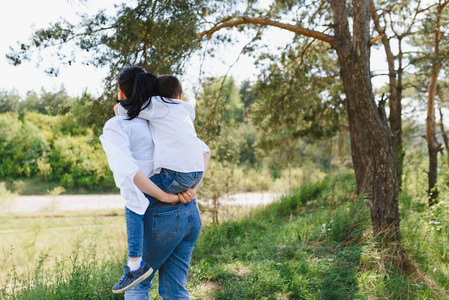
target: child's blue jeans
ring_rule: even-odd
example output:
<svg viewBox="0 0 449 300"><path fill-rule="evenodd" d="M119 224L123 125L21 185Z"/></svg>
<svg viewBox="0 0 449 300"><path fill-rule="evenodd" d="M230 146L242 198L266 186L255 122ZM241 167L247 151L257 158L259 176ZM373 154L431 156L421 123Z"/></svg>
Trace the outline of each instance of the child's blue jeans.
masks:
<svg viewBox="0 0 449 300"><path fill-rule="evenodd" d="M202 178L203 172L196 172L184 173L166 169L162 169L160 173L149 178L160 188L167 193L177 194L185 191L197 185ZM128 251L128 257L141 257L143 254L143 230L144 232L143 216L135 213L125 207L125 216L127 227ZM149 206L151 207L165 204L152 197L147 197L150 202Z"/></svg>

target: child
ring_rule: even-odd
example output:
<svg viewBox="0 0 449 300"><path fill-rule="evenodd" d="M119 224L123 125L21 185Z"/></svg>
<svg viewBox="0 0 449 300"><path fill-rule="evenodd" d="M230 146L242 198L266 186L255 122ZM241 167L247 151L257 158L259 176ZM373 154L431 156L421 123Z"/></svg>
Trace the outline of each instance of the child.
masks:
<svg viewBox="0 0 449 300"><path fill-rule="evenodd" d="M197 138L193 123L195 112L193 108L182 100L182 85L176 77L169 75L162 75L157 78L158 87L160 96L152 96L142 105L142 109L138 114L138 118L147 120L154 143L154 160L153 175L149 178L160 188L167 193L178 194L198 185L202 179L205 169L203 151L207 146ZM139 234L128 234L128 266L131 272L136 272L145 266L142 260L143 242L143 236ZM133 280L124 278L112 288L114 293L121 293L136 285L133 281L140 282L149 276L144 273ZM143 220L141 215L132 213L134 221L127 218L127 227L133 226L137 228L131 230L139 233L143 233ZM131 113L121 103L113 109L120 115L128 115ZM148 195L149 205L167 205ZM124 96L118 97L123 100Z"/></svg>

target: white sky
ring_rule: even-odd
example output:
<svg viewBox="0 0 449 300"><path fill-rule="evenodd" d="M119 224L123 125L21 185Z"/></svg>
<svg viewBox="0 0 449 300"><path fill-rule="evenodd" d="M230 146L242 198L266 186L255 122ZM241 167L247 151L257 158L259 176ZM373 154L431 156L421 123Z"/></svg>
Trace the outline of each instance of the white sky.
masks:
<svg viewBox="0 0 449 300"><path fill-rule="evenodd" d="M65 0L15 0L3 3L4 13L0 19L0 36L1 40L0 47L0 90L10 91L14 89L18 91L21 96L25 95L27 91L33 90L39 93L42 87L47 91L59 91L63 85L70 96L80 96L85 89L94 95L98 95L102 89L101 83L106 74L106 70L85 66L77 62L68 67L61 67L58 77L51 77L46 74L43 66L38 67L35 61L25 61L19 66L14 66L8 63L5 55L9 52L9 47L15 47L18 41L26 43L34 30L47 27L51 22L55 22L62 17L73 22L79 19L77 13L95 14L101 8L113 8L113 4L123 2L115 0L90 0L84 5L79 4L78 0L69 1ZM225 56L219 56L214 59L208 59L202 63L202 70L212 76L219 76L224 74L237 57L239 52L239 48L231 49L227 47ZM254 78L256 71L248 58L242 58L231 70L231 74L239 81L252 77ZM198 80L193 79L199 76L199 66L201 62L198 58L192 58L183 82L185 90L192 90L191 86L197 84ZM228 62L221 62L223 59Z"/></svg>
<svg viewBox="0 0 449 300"><path fill-rule="evenodd" d="M0 47L0 90L10 91L15 88L21 96L31 90L38 92L43 88L47 91L59 91L63 85L71 96L80 95L86 87L89 91L93 93L99 88L101 88L101 78L105 75L104 71L86 67L79 64L75 64L70 68L62 68L59 77L50 77L44 73L44 68L38 68L35 61L25 62L18 66L13 66L8 63L5 56L9 51L10 46L16 47L17 41L23 42L27 42L34 29L45 28L51 22L56 22L61 16L70 20L77 20L76 12L93 14L100 8L111 7L113 3L118 1L98 0L91 0L86 6L80 5L76 0L71 4L65 0L15 0L3 2L3 13L0 19L0 36L1 40Z"/></svg>
<svg viewBox="0 0 449 300"><path fill-rule="evenodd" d="M1 40L0 47L0 90L10 91L14 89L22 95L31 90L38 92L43 88L47 91L59 91L63 85L70 96L79 96L85 90L97 96L102 90L101 82L107 71L86 66L78 62L69 67L61 67L58 77L52 77L45 74L43 66L37 67L34 61L24 62L19 66L13 66L8 63L5 56L11 46L15 46L18 41L26 43L34 30L48 27L49 23L54 22L63 17L73 22L78 19L77 13L95 14L101 8L112 8L114 3L123 2L115 0L90 0L84 5L80 5L78 0L72 0L72 4L66 0L16 0L3 2L3 13L0 19L0 36ZM199 72L201 63L206 76L218 76L223 75L238 56L241 48L246 43L244 40L240 45L233 47L222 47L223 54L216 54L216 58L207 58L202 62L197 58L192 58L187 69L187 73L182 79L184 89L188 92L198 85ZM245 79L256 79L257 71L248 57L244 56L231 68L230 74L239 82ZM269 39L273 44L276 39L285 39L289 33L281 30L271 30ZM373 80L376 86L385 80L377 78ZM379 65L379 57L375 58L377 66Z"/></svg>

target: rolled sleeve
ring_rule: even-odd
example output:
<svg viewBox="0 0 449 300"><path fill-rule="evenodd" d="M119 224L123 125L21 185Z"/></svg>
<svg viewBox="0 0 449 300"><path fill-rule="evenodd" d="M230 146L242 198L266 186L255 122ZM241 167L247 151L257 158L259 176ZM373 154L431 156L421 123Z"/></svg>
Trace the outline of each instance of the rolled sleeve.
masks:
<svg viewBox="0 0 449 300"><path fill-rule="evenodd" d="M129 141L127 136L121 128L120 124L113 118L106 123L103 129L103 134L99 137L107 157L108 163L113 175L116 185L120 190L122 197L125 198L127 207L136 213L143 215L148 205L148 201L145 196L137 187L134 183L134 178L139 169L137 164L131 153Z"/></svg>

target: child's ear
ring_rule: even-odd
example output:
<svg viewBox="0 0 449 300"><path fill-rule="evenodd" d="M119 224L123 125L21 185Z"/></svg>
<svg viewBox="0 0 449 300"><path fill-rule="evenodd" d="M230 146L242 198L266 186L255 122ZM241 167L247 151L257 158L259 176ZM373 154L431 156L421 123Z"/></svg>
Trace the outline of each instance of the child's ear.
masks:
<svg viewBox="0 0 449 300"><path fill-rule="evenodd" d="M177 99L182 100L182 93L178 95Z"/></svg>

